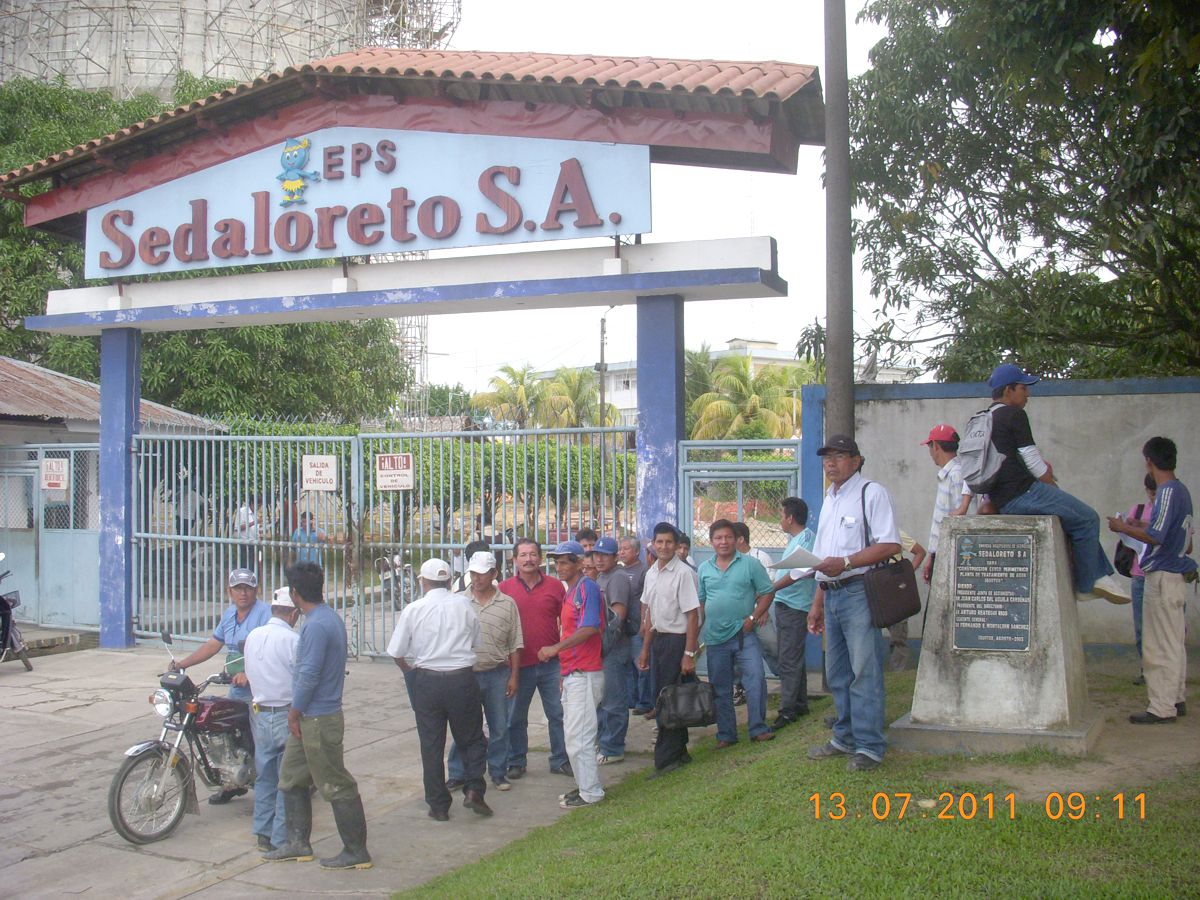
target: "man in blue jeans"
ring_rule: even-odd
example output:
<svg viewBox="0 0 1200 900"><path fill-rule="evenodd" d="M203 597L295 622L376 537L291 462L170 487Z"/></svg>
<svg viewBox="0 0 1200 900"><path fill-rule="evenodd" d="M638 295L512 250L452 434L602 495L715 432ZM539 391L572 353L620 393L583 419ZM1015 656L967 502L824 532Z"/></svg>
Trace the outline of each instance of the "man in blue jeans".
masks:
<svg viewBox="0 0 1200 900"><path fill-rule="evenodd" d="M766 723L766 683L761 648L753 629L766 618L774 596L771 579L760 562L736 551L733 522L719 518L710 527L710 541L716 554L698 568L698 598L704 612L704 639L707 649L709 679L715 690L717 722L717 749L724 749L737 743L737 724L733 700L734 666L740 666L746 697L748 731L751 741L760 742L772 740L775 734Z"/></svg>
<svg viewBox="0 0 1200 900"><path fill-rule="evenodd" d="M652 677L650 672L643 672L637 668L636 662L641 653L644 641L641 630L643 612L641 602L648 565L642 560L642 548L637 538L625 537L618 541L617 558L620 564L620 571L629 578L631 590L627 620L635 632L630 638L630 663L628 670L629 703L634 715L644 716L654 708L654 697L652 691Z"/></svg>
<svg viewBox="0 0 1200 900"><path fill-rule="evenodd" d="M528 747L528 712L534 692L538 692L548 723L550 750L550 773L573 777L566 749L561 698L561 672L557 657L540 663L537 651L560 641L559 619L565 595L562 583L542 573L542 551L537 541L522 536L514 544L514 564L517 574L498 585L501 592L513 598L518 608L523 638L517 692L509 704L509 755L506 777L509 781L521 778L526 771Z"/></svg>
<svg viewBox="0 0 1200 900"><path fill-rule="evenodd" d="M826 493L812 552L822 560L815 568L817 587L808 619L809 632L826 635L826 674L836 713L831 740L808 751L809 760L846 756L848 771L866 771L880 766L887 745L884 735L884 659L887 643L880 628L873 625L862 578L868 569L900 552L900 540L890 497L882 485L866 481L860 472L865 462L854 439L846 435L834 434L818 452L830 487Z"/></svg>
<svg viewBox="0 0 1200 900"><path fill-rule="evenodd" d="M300 613L290 597L290 590L285 587L277 590L271 600L271 618L266 625L254 629L245 639L245 671L253 696L251 722L255 745L255 767L256 771L253 827L259 851L272 851L286 842L284 795L278 791L279 768L288 737L288 714L292 699L293 666L300 636L294 629Z"/></svg>
<svg viewBox="0 0 1200 900"><path fill-rule="evenodd" d="M631 646L625 623L632 608L630 579L617 567L618 544L614 538L605 536L598 539L592 551L598 572L596 579L602 593L606 614L603 632L604 655L603 659L604 689L598 716L598 765L609 765L623 762L629 718L628 669L631 659Z"/></svg>
<svg viewBox="0 0 1200 900"><path fill-rule="evenodd" d="M485 550L473 553L468 562L469 585L464 592L480 622L481 642L475 648L476 660L473 668L483 705L483 710L488 729L487 762L492 783L500 791L510 790L511 785L506 776L509 752L508 727L508 709L510 700L516 696L519 681L520 653L523 643L519 613L513 599L496 588L497 562L493 553ZM456 744L452 743L449 754L447 789L453 791L466 785L466 770Z"/></svg>
<svg viewBox="0 0 1200 900"><path fill-rule="evenodd" d="M1029 398L1029 386L1040 381L1010 362L994 368L988 382L993 398L991 439L996 450L1005 457L988 498L1002 515L1052 515L1058 517L1073 550L1074 587L1079 600L1091 600L1097 595L1117 604L1130 603L1129 592L1117 584L1112 575L1114 570L1099 540L1099 516L1092 508L1059 488L1051 466L1042 456L1034 441L1025 407Z"/></svg>

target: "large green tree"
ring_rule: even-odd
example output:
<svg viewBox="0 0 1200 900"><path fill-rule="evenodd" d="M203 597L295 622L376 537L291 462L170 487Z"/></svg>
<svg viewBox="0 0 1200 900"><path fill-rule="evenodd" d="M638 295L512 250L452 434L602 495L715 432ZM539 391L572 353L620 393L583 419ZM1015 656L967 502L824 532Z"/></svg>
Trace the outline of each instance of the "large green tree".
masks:
<svg viewBox="0 0 1200 900"><path fill-rule="evenodd" d="M393 342L396 327L389 319L364 322L330 323L145 334L143 342L143 396L199 414L251 413L267 417L332 418L350 421L387 415L408 377ZM24 330L24 317L44 312L47 291L84 286L81 245L23 227L21 203L0 198L0 324L0 353L95 381L99 374L97 340L49 335ZM0 85L0 171L8 171L163 112L164 105L150 95L122 102L103 92L86 92L58 84L16 79ZM183 75L178 81L176 102L183 103L218 89L222 84ZM23 188L25 196L45 189L43 185Z"/></svg>
<svg viewBox="0 0 1200 900"><path fill-rule="evenodd" d="M561 366L546 383L539 418L542 424L548 427L569 428L616 424L618 412L614 405L607 403L602 422L599 397L599 382L595 371Z"/></svg>
<svg viewBox="0 0 1200 900"><path fill-rule="evenodd" d="M800 366L784 368L771 365L752 372L752 359L746 355L718 359L713 371L712 390L696 398L691 407L696 420L691 436L695 440L791 438L799 427L801 404L799 386L802 381Z"/></svg>
<svg viewBox="0 0 1200 900"><path fill-rule="evenodd" d="M540 418L546 393L546 382L539 378L531 365L527 364L520 367L509 365L501 366L500 373L489 380L490 391L477 394L472 398L472 406L481 411L490 413L497 422L510 423L520 429L537 427Z"/></svg>
<svg viewBox="0 0 1200 900"><path fill-rule="evenodd" d="M1173 0L870 0L862 15L887 26L888 34L871 52L871 68L851 84L852 153L856 200L867 212L856 224L856 239L884 313L870 341L903 350L921 349L943 378L976 378L1007 355L1044 374L1102 377L1200 371L1200 5Z"/></svg>

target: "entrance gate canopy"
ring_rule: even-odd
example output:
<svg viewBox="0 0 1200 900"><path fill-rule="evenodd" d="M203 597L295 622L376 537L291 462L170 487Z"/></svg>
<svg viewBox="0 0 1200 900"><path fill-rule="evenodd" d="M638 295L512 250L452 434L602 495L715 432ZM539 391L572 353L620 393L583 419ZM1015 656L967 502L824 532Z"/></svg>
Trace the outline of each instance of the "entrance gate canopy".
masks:
<svg viewBox="0 0 1200 900"><path fill-rule="evenodd" d="M27 319L27 328L101 336L101 645L114 648L132 643L134 473L130 462L139 400L139 331L498 308L628 302L638 303L638 533L677 514L677 441L683 437L683 300L787 293L768 238L706 261L695 247L581 253L575 271L538 278L533 254L489 264L504 275L453 281L424 280L439 264L478 274L489 263L437 260L422 269L421 283L399 286L407 267L350 267L345 256L450 240L457 244L642 233L649 228L649 161L794 173L799 143L822 144L823 111L816 68L794 64L426 52L373 48L285 70L0 176L3 191L52 177L52 189L26 198L25 225L78 239L86 233L87 273L109 277L284 261L288 254L341 257L342 271L265 272L222 280L158 282L65 292L51 297L46 316ZM427 146L414 163L398 154L409 140ZM294 275L305 284L284 290ZM532 163L513 156L530 150Z"/></svg>

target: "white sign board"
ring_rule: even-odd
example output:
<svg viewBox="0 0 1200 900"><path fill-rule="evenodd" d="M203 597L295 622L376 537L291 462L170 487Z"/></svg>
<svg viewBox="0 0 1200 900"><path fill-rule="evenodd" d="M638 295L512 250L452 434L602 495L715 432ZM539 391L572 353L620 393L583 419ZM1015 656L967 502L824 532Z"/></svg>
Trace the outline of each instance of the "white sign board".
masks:
<svg viewBox="0 0 1200 900"><path fill-rule="evenodd" d="M338 469L336 455L302 455L302 491L336 491L338 487Z"/></svg>
<svg viewBox="0 0 1200 900"><path fill-rule="evenodd" d="M43 458L41 469L41 486L43 490L52 491L67 491L70 477L68 465L69 460L65 458Z"/></svg>
<svg viewBox="0 0 1200 900"><path fill-rule="evenodd" d="M413 456L410 452L397 454L376 454L376 488L381 491L402 490L410 490L414 488Z"/></svg>
<svg viewBox="0 0 1200 900"><path fill-rule="evenodd" d="M403 131L341 126L310 132L88 210L84 268L89 279L372 254L649 233L651 229L649 146L502 136Z"/></svg>

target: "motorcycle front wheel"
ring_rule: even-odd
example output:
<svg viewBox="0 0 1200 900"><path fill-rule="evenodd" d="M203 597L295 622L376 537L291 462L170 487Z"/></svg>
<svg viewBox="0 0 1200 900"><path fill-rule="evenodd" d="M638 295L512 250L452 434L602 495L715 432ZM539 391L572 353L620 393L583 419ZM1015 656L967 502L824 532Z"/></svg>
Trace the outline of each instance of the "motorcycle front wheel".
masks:
<svg viewBox="0 0 1200 900"><path fill-rule="evenodd" d="M188 770L186 760L177 757L175 766L167 767L169 749L154 748L125 760L114 777L108 796L108 812L114 828L125 840L135 844L146 844L166 838L176 828L186 810Z"/></svg>

